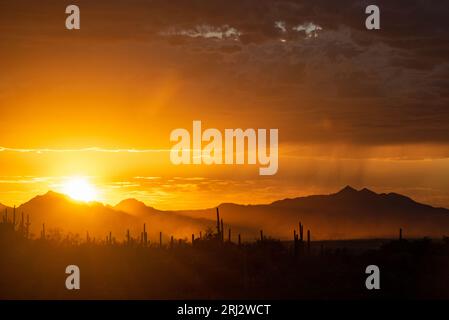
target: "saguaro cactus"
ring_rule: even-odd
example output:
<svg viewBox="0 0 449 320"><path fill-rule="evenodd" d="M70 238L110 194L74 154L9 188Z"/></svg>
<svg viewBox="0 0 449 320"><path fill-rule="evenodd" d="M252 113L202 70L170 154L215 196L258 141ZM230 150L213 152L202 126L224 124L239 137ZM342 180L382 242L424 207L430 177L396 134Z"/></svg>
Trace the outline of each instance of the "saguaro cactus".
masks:
<svg viewBox="0 0 449 320"><path fill-rule="evenodd" d="M42 225L41 235L41 239L44 240L46 239L45 224Z"/></svg>
<svg viewBox="0 0 449 320"><path fill-rule="evenodd" d="M260 230L260 241L263 242L264 240L263 230Z"/></svg>
<svg viewBox="0 0 449 320"><path fill-rule="evenodd" d="M144 222L142 237L144 247L145 246L149 245L148 244L148 235L146 229L146 225Z"/></svg>
<svg viewBox="0 0 449 320"><path fill-rule="evenodd" d="M160 232L159 238L159 242L161 249L162 247L162 232Z"/></svg>
<svg viewBox="0 0 449 320"><path fill-rule="evenodd" d="M24 227L25 223L24 222L24 214L22 211L21 216L21 220L19 228L20 230L21 235L24 236L24 231L25 233Z"/></svg>
<svg viewBox="0 0 449 320"><path fill-rule="evenodd" d="M221 237L220 226L220 219L219 210L217 206L216 211L216 216L217 222L216 220L217 226L217 234L219 238Z"/></svg>
<svg viewBox="0 0 449 320"><path fill-rule="evenodd" d="M13 219L12 221L13 229L15 229L16 223L16 208L14 204L13 213Z"/></svg>
<svg viewBox="0 0 449 320"><path fill-rule="evenodd" d="M400 228L399 231L399 240L402 240L403 239L402 234L402 228Z"/></svg>
<svg viewBox="0 0 449 320"><path fill-rule="evenodd" d="M238 237L238 245L240 248L241 244L241 236L239 232Z"/></svg>
<svg viewBox="0 0 449 320"><path fill-rule="evenodd" d="M27 239L29 239L29 228L31 224L30 222L29 215L28 213L27 216L27 221L25 226L26 238Z"/></svg>

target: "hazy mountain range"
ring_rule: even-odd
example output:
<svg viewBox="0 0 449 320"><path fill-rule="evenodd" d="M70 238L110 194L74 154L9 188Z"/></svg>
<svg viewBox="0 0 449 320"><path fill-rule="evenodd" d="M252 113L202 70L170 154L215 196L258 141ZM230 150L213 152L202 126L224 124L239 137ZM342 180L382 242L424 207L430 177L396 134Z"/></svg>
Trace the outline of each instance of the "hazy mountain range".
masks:
<svg viewBox="0 0 449 320"><path fill-rule="evenodd" d="M254 240L262 228L266 235L284 239L293 238L293 229L297 229L300 221L312 232L312 239L340 239L374 237L396 237L399 227L403 228L404 236L415 237L427 236L438 237L449 234L449 210L418 203L407 197L396 193L379 194L367 189L356 190L348 186L336 193L327 195L316 195L276 201L270 204L256 205L243 205L228 203L219 205L220 214L224 221L226 232L231 226L233 241L240 232L244 240ZM173 235L178 238L190 238L193 232L198 236L200 231L204 232L208 227L215 231L216 208L197 210L173 211L160 211L134 199L123 200L115 206L104 205L100 203L84 203L75 201L64 195L50 191L43 195L37 196L16 208L16 220L20 222L22 212L30 217L32 234L39 235L43 222L46 226L47 234L55 233L55 231L77 233L83 237L88 230L91 235L103 239L111 231L118 240L122 240L128 228L134 237L138 237L145 222L151 240L157 239L161 230L165 239ZM7 208L10 220L13 209L0 205L2 212Z"/></svg>

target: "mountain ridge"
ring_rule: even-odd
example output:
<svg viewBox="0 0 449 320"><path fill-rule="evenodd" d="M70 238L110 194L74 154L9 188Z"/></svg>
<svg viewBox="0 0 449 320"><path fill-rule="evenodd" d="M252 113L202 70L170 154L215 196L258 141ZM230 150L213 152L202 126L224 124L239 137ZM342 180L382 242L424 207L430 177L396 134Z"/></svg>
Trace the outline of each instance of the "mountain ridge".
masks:
<svg viewBox="0 0 449 320"><path fill-rule="evenodd" d="M289 238L300 221L310 230L315 238L327 239L365 237L392 237L400 227L411 236L443 236L449 228L449 209L439 208L417 202L406 196L395 193L377 193L366 188L356 190L349 185L336 192L325 195L314 195L277 200L267 204L255 204L247 205L232 203L223 203L218 206L226 228L232 228L236 232L242 232L253 238L257 236L260 229L264 229L266 233L281 238ZM198 233L208 228L214 230L216 217L215 208L169 211L156 209L134 198L125 199L113 206L97 202L80 202L60 193L50 191L42 195L38 195L16 208L31 216L35 233L44 224L66 231L83 233L92 229L100 235L112 232L120 236L128 228L135 234L139 235L143 224L147 223L154 233L159 231L181 237L188 237L193 233Z"/></svg>
<svg viewBox="0 0 449 320"><path fill-rule="evenodd" d="M366 194L382 196L395 196L409 200L417 204L426 206L437 209L444 209L449 210L448 208L434 206L418 202L410 197L395 192L383 193L377 193L365 187L359 190L356 189L349 185L347 185L337 192L326 194L315 194L290 198L289 197L281 199L275 200L269 203L255 204L243 204L232 202L226 202L218 204L217 207L228 205L247 206L260 206L277 204L277 203L316 197L325 197L334 195L351 194ZM126 204L127 205L132 203L152 209L159 212L175 212L192 211L214 209L215 207L195 209L188 209L168 210L158 209L150 205L148 205L142 201L135 198L126 198L113 205L108 205L101 202L94 201L86 202L75 200L64 194L49 189L45 194L37 195L17 207L19 207L29 202L34 199L39 198L53 197L61 199L64 199L81 204L97 204L110 207L118 210ZM0 202L0 208L4 207L13 209L12 208Z"/></svg>

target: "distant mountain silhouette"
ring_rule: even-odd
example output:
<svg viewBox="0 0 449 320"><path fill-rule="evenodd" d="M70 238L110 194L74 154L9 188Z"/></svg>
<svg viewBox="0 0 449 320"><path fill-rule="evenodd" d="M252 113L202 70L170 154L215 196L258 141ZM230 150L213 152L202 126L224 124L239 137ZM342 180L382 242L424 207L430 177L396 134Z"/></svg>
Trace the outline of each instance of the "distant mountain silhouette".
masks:
<svg viewBox="0 0 449 320"><path fill-rule="evenodd" d="M123 200L113 207L116 211L117 210L129 213L129 214L138 215L154 214L164 212L159 210L158 210L146 205L142 202L133 198L131 198Z"/></svg>
<svg viewBox="0 0 449 320"><path fill-rule="evenodd" d="M283 237L292 235L294 227L297 231L299 221L305 224L306 228L311 230L313 238L328 239L335 239L375 237L392 237L397 235L399 227L404 229L404 235L416 237L425 236L433 236L440 237L445 234L449 234L449 210L418 203L407 197L396 193L378 194L366 188L359 190L347 186L336 193L327 195L316 195L280 200L267 205L239 205L228 203L219 206L223 218L230 223L236 223L252 228L263 228L270 234ZM199 210L183 212L194 217L207 215L210 211Z"/></svg>
<svg viewBox="0 0 449 320"><path fill-rule="evenodd" d="M260 229L264 230L265 234L285 239L292 239L293 229L297 230L300 220L311 231L313 239L338 239L384 237L396 237L399 228L403 228L405 237L416 237L427 236L440 237L449 233L449 210L418 203L407 197L396 193L378 194L365 188L360 190L347 186L336 193L327 195L315 195L281 200L265 205L243 205L228 203L219 205L220 213L225 225L225 230L231 227L233 236L241 232L245 240L256 238ZM30 215L32 232L38 235L44 222L48 231L58 229L63 232L79 233L83 237L88 230L93 236L106 237L110 230L118 240L123 240L127 228L135 238L140 235L143 223L146 223L150 238L156 239L162 230L164 237L172 235L179 238L189 238L192 233L196 234L209 228L215 229L215 208L196 210L170 211L157 210L135 199L125 199L113 207L99 203L89 203L77 202L64 195L50 191L43 195L37 196L17 208L18 215L22 212Z"/></svg>
<svg viewBox="0 0 449 320"><path fill-rule="evenodd" d="M176 234L187 237L194 233L198 236L199 231L203 232L210 227L214 232L216 224L215 208L205 210L207 214L194 217L187 215L182 211L162 211L146 205L142 202L135 199L126 199L117 204L114 209L128 213L141 219L148 222L150 226L160 226L160 230L164 232L170 232L170 230L176 230ZM258 229L250 230L244 226L233 224L234 232L238 232L252 234L256 234Z"/></svg>
<svg viewBox="0 0 449 320"><path fill-rule="evenodd" d="M118 232L123 233L123 226L128 226L133 229L138 224L138 220L134 217L124 212L114 210L111 208L100 203L88 203L78 202L62 194L50 191L45 194L37 196L17 208L17 212L23 212L30 215L31 223L31 231L36 234L40 234L42 224L46 223L47 234L52 229L57 229L63 232L79 233L83 237L88 230L91 234L102 234L106 235L110 231L117 235Z"/></svg>
<svg viewBox="0 0 449 320"><path fill-rule="evenodd" d="M50 191L45 194L37 196L17 208L16 212L23 212L30 215L32 233L39 236L42 224L46 225L47 235L58 230L62 233L76 233L83 237L89 232L91 237L95 236L103 238L110 232L118 241L122 241L128 228L134 238L138 238L143 228L143 224L146 223L150 240L157 240L161 230L165 239L172 235L179 237L189 237L192 232L198 233L214 223L203 218L197 219L154 209L135 199L124 200L114 207L95 202L86 203L76 201L65 195Z"/></svg>

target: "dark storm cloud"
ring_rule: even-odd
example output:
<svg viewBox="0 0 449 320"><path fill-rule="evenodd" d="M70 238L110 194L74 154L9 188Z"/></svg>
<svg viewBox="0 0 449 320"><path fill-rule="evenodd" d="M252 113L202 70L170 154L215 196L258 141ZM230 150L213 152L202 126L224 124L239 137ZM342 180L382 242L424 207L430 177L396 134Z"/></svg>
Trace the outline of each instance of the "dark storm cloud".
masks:
<svg viewBox="0 0 449 320"><path fill-rule="evenodd" d="M319 140L338 139L362 143L449 142L449 84L448 80L449 34L449 25L445 22L449 16L449 5L442 1L378 1L382 17L380 31L367 31L364 26L364 7L372 3L357 1L286 1L274 2L270 1L220 2L212 2L196 12L193 23L201 21L200 17L207 17L209 23L229 23L241 32L238 51L229 52L237 56L224 64L238 70L238 77L229 81L242 90L248 101L253 94L256 103L261 96L266 104L270 100L288 115L287 122L303 121L304 111L314 124L325 120L332 124L330 132L313 133L315 127L304 125L304 132L290 126L286 138L295 140L299 137ZM323 27L317 38L309 39L292 31L292 26L296 26L310 22ZM302 99L307 92L320 92L310 105L304 104ZM218 52L224 53L219 42L211 42ZM186 45L186 51L200 43L193 40ZM257 7L259 10L245 11L245 7ZM215 17L212 7L223 13ZM241 82L258 83L258 86L245 85ZM222 72L217 70L220 79ZM282 117L279 122L287 120Z"/></svg>

